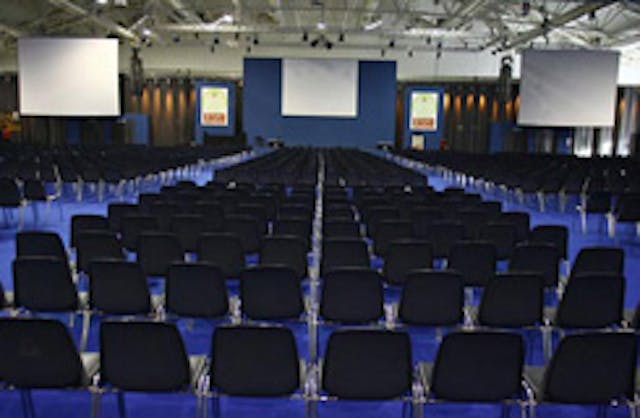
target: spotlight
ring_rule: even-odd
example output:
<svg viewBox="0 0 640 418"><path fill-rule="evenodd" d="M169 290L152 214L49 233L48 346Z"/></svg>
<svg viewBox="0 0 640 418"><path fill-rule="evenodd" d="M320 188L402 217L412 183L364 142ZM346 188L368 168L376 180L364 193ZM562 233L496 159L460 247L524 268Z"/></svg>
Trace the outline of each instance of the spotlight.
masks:
<svg viewBox="0 0 640 418"><path fill-rule="evenodd" d="M344 42L345 40L345 35L342 31L339 35L338 41L340 42Z"/></svg>
<svg viewBox="0 0 640 418"><path fill-rule="evenodd" d="M175 43L179 43L181 40L180 36L178 34L174 34L172 38L173 42Z"/></svg>
<svg viewBox="0 0 640 418"><path fill-rule="evenodd" d="M199 34L197 31L195 34L194 32L194 38L197 40L199 40L200 35Z"/></svg>
<svg viewBox="0 0 640 418"><path fill-rule="evenodd" d="M210 51L212 54L215 53L215 45L212 44L210 47Z"/></svg>
<svg viewBox="0 0 640 418"><path fill-rule="evenodd" d="M329 41L327 41L325 45L328 50L331 50L333 47L333 43Z"/></svg>
<svg viewBox="0 0 640 418"><path fill-rule="evenodd" d="M385 57L386 52L385 49L381 49L381 53L380 51L381 57Z"/></svg>
<svg viewBox="0 0 640 418"><path fill-rule="evenodd" d="M426 39L426 44L429 45L432 43L432 39L429 35Z"/></svg>
<svg viewBox="0 0 640 418"><path fill-rule="evenodd" d="M303 42L307 42L308 40L308 34L305 30L305 32L303 32L302 39Z"/></svg>
<svg viewBox="0 0 640 418"><path fill-rule="evenodd" d="M239 40L240 36L240 35L237 31L234 35L234 39L237 41Z"/></svg>
<svg viewBox="0 0 640 418"><path fill-rule="evenodd" d="M318 21L316 25L317 29L321 31L324 31L326 28L326 23L323 21Z"/></svg>
<svg viewBox="0 0 640 418"><path fill-rule="evenodd" d="M255 37L254 37L253 41L253 45L257 45L259 44L259 40L257 36Z"/></svg>
<svg viewBox="0 0 640 418"><path fill-rule="evenodd" d="M408 57L411 58L412 58L414 54L413 51L414 50L409 50L408 53Z"/></svg>
<svg viewBox="0 0 640 418"><path fill-rule="evenodd" d="M436 59L438 60L442 57L442 53L441 51L437 51L436 55Z"/></svg>
<svg viewBox="0 0 640 418"><path fill-rule="evenodd" d="M531 6L530 1L523 1L522 4L522 16L526 16L529 14Z"/></svg>
<svg viewBox="0 0 640 418"><path fill-rule="evenodd" d="M151 36L152 33L150 29L146 27L144 27L141 32L144 37L148 37Z"/></svg>
<svg viewBox="0 0 640 418"><path fill-rule="evenodd" d="M319 42L319 39L313 39L315 40L311 41L310 46L314 48L318 46Z"/></svg>
<svg viewBox="0 0 640 418"><path fill-rule="evenodd" d="M389 48L394 48L395 46L395 40L393 39L392 38L389 42Z"/></svg>
<svg viewBox="0 0 640 418"><path fill-rule="evenodd" d="M220 40L218 36L215 36L213 39L213 43L214 45L218 45L220 42Z"/></svg>
<svg viewBox="0 0 640 418"><path fill-rule="evenodd" d="M589 12L589 19L591 20L595 20L596 18L596 10L591 10L593 11Z"/></svg>
<svg viewBox="0 0 640 418"><path fill-rule="evenodd" d="M246 48L246 52L247 54L251 53L251 46L247 46Z"/></svg>

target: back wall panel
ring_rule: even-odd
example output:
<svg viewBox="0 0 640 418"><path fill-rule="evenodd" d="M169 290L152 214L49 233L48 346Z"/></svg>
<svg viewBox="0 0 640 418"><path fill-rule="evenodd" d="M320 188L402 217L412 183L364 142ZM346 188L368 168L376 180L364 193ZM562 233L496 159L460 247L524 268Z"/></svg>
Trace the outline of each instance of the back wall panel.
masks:
<svg viewBox="0 0 640 418"><path fill-rule="evenodd" d="M250 142L254 143L256 135L268 138L279 138L289 145L305 145L367 147L375 146L376 142L381 140L392 141L395 135L396 62L390 61L359 61L359 73L358 116L353 118L311 117L286 117L281 115L281 59L246 58L244 63L243 115L244 127Z"/></svg>

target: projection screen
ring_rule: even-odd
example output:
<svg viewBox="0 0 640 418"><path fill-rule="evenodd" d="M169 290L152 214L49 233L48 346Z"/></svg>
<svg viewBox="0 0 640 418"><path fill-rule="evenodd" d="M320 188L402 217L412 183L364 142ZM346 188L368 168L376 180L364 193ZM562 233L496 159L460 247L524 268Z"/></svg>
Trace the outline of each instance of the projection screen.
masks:
<svg viewBox="0 0 640 418"><path fill-rule="evenodd" d="M282 70L281 111L283 116L308 116L354 118L358 116L358 61L347 59L298 59L284 58L282 62Z"/></svg>
<svg viewBox="0 0 640 418"><path fill-rule="evenodd" d="M518 120L519 125L554 127L605 127L614 125L619 53L610 51L564 50L525 50L522 56L520 94L520 106Z"/></svg>
<svg viewBox="0 0 640 418"><path fill-rule="evenodd" d="M114 39L29 38L18 40L18 57L20 114L28 116L118 116L120 112L120 105L118 75L118 41Z"/></svg>

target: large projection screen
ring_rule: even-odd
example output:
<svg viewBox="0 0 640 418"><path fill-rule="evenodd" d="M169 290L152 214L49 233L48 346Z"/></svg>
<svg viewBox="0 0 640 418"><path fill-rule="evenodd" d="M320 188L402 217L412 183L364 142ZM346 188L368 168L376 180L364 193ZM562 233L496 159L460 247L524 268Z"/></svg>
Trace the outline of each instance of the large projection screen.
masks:
<svg viewBox="0 0 640 418"><path fill-rule="evenodd" d="M358 61L347 59L293 59L287 58L282 60L282 72L281 111L283 116L339 117L346 118L356 118L358 113Z"/></svg>
<svg viewBox="0 0 640 418"><path fill-rule="evenodd" d="M118 116L120 112L120 105L118 75L118 40L112 39L27 38L18 40L18 57L20 114L28 116Z"/></svg>
<svg viewBox="0 0 640 418"><path fill-rule="evenodd" d="M522 57L520 93L520 107L517 121L521 125L553 127L605 127L614 125L619 53L610 51L542 50L524 50Z"/></svg>

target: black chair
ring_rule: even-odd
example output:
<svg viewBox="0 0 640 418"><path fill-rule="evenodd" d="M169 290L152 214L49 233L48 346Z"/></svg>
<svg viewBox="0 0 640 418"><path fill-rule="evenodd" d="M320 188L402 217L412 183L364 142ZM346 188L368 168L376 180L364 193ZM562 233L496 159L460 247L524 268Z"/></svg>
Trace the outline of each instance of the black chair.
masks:
<svg viewBox="0 0 640 418"><path fill-rule="evenodd" d="M241 309L244 316L250 320L264 321L269 320L298 319L304 311L304 305L299 278L294 270L286 267L270 266L263 266L245 269L240 276L240 295L242 302Z"/></svg>
<svg viewBox="0 0 640 418"><path fill-rule="evenodd" d="M473 287L485 287L494 276L496 268L496 248L494 244L486 241L460 241L453 246L449 255L447 262L447 268L456 271L460 274L463 279L464 286Z"/></svg>
<svg viewBox="0 0 640 418"><path fill-rule="evenodd" d="M121 220L121 241L124 248L130 251L136 251L137 249L139 235L144 232L151 231L155 231L159 230L159 225L155 216L147 215L126 215Z"/></svg>
<svg viewBox="0 0 640 418"><path fill-rule="evenodd" d="M244 252L247 253L255 253L259 251L261 238L264 234L257 219L251 216L245 215L233 215L225 217L225 224L224 228L225 232L231 233L236 235L241 239Z"/></svg>
<svg viewBox="0 0 640 418"><path fill-rule="evenodd" d="M257 223L258 233L259 236L265 235L268 231L268 219L267 210L264 205L253 203L242 203L237 206L232 219L236 216L251 218L255 219ZM241 219L236 219L234 220L238 221Z"/></svg>
<svg viewBox="0 0 640 418"><path fill-rule="evenodd" d="M161 322L135 321L124 322L116 321L104 321L100 328L100 359L101 363L100 386L105 389L116 390L118 403L118 416L122 418L126 416L124 392L195 392L196 383L194 379L204 371L205 357L188 357L180 333L175 325Z"/></svg>
<svg viewBox="0 0 640 418"><path fill-rule="evenodd" d="M81 232L88 230L99 230L110 231L109 221L106 217L99 215L73 215L71 219L71 247L76 248L78 237Z"/></svg>
<svg viewBox="0 0 640 418"><path fill-rule="evenodd" d="M224 210L222 206L215 201L197 201L194 206L194 213L201 215L204 219L206 224L206 232L219 232L223 230L224 226Z"/></svg>
<svg viewBox="0 0 640 418"><path fill-rule="evenodd" d="M0 373L4 385L18 389L21 393L23 416L35 418L36 414L30 389L83 389L87 387L98 370L97 356L84 355L81 357L67 328L59 321L47 319L19 318L0 318Z"/></svg>
<svg viewBox="0 0 640 418"><path fill-rule="evenodd" d="M148 315L151 311L151 299L146 278L139 264L125 261L114 261L100 260L91 263L90 268L89 307L100 314L113 315Z"/></svg>
<svg viewBox="0 0 640 418"><path fill-rule="evenodd" d="M571 269L570 277L586 273L607 273L619 275L624 274L624 252L621 248L609 247L583 247L579 252L575 259Z"/></svg>
<svg viewBox="0 0 640 418"><path fill-rule="evenodd" d="M400 239L413 238L413 228L410 222L402 220L380 220L376 226L376 232L374 237L372 237L374 241L373 249L376 254L382 257L385 257L388 251L389 246L391 242Z"/></svg>
<svg viewBox="0 0 640 418"><path fill-rule="evenodd" d="M262 241L259 255L260 265L281 265L293 269L297 277L301 279L307 276L307 248L305 243L302 239L295 236L277 236L273 235L264 238Z"/></svg>
<svg viewBox="0 0 640 418"><path fill-rule="evenodd" d="M205 395L211 397L214 416L221 416L220 412L219 397L224 395L246 397L288 397L296 394L301 386L300 362L294 337L290 329L277 326L242 326L218 326L213 333L210 366L206 372L210 377L210 384Z"/></svg>
<svg viewBox="0 0 640 418"><path fill-rule="evenodd" d="M107 210L108 212L108 219L111 230L116 233L121 233L121 221L124 216L130 215L134 215L139 213L139 208L137 204L129 203L110 203Z"/></svg>
<svg viewBox="0 0 640 418"><path fill-rule="evenodd" d="M568 227L561 225L538 225L531 230L528 241L532 243L547 243L556 247L561 258L564 260L568 260Z"/></svg>
<svg viewBox="0 0 640 418"><path fill-rule="evenodd" d="M275 235L291 235L296 236L304 240L307 248L311 248L310 247L311 223L302 218L279 218L273 222L272 229L272 233Z"/></svg>
<svg viewBox="0 0 640 418"><path fill-rule="evenodd" d="M554 288L558 285L560 253L556 247L547 243L529 244L518 244L509 262L509 272L533 272L541 275L544 281L543 283L545 288Z"/></svg>
<svg viewBox="0 0 640 418"><path fill-rule="evenodd" d="M543 280L541 275L533 273L509 273L497 275L495 279L491 280L484 290L478 312L477 322L482 326L497 328L517 328L538 327L543 324L543 308L544 304L543 289Z"/></svg>
<svg viewBox="0 0 640 418"><path fill-rule="evenodd" d="M542 403L599 405L599 412L604 416L606 406L613 404L627 404L630 409L635 407L634 400L637 348L636 337L631 333L591 333L568 335L561 340L547 367L526 367L525 378L532 396L530 400L531 416L534 416L536 406Z"/></svg>
<svg viewBox="0 0 640 418"><path fill-rule="evenodd" d="M590 214L594 214L605 215L611 211L612 203L612 194L608 191L594 191L581 194L581 203L577 209L581 216L581 222L582 232L586 234L587 228L587 216Z"/></svg>
<svg viewBox="0 0 640 418"><path fill-rule="evenodd" d="M436 270L423 270L410 273L403 288L398 312L399 318L403 324L433 327L459 326L463 321L463 308L464 304L463 283L461 276L457 272Z"/></svg>
<svg viewBox="0 0 640 418"><path fill-rule="evenodd" d="M623 222L628 223L634 223L637 225L640 221L640 195L637 193L624 193L619 196L614 207L608 215L609 223L609 237L616 237L616 231L617 223Z"/></svg>
<svg viewBox="0 0 640 418"><path fill-rule="evenodd" d="M38 312L75 312L78 307L78 300L75 287L73 283L68 264L59 258L43 256L28 256L15 259L12 264L13 272L14 303L16 307Z"/></svg>
<svg viewBox="0 0 640 418"><path fill-rule="evenodd" d="M361 234L360 229L360 224L351 219L341 218L331 218L331 220L326 220L323 224L322 232L323 238L360 238Z"/></svg>
<svg viewBox="0 0 640 418"><path fill-rule="evenodd" d="M198 241L197 258L198 262L204 262L215 265L221 269L226 278L237 278L245 267L245 258L241 239L235 235L227 233L205 233L200 236Z"/></svg>
<svg viewBox="0 0 640 418"><path fill-rule="evenodd" d="M143 232L138 236L137 253L137 259L141 266L146 276L165 276L171 264L176 263L184 262L184 250L178 238L175 234L162 232Z"/></svg>
<svg viewBox="0 0 640 418"><path fill-rule="evenodd" d="M570 277L562 298L559 303L553 323L556 327L563 328L583 329L604 328L621 324L623 318L625 283L623 276L600 273L587 273Z"/></svg>
<svg viewBox="0 0 640 418"><path fill-rule="evenodd" d="M374 322L380 320L384 314L383 303L382 276L375 271L367 268L349 267L330 270L324 275L320 305L320 313L323 319L334 322L351 323L361 323Z"/></svg>
<svg viewBox="0 0 640 418"><path fill-rule="evenodd" d="M387 253L384 260L383 274L387 282L394 285L401 285L405 283L408 274L415 270L432 268L433 263L432 250L431 244L427 241L419 240L406 239L404 240L392 241L389 245Z"/></svg>
<svg viewBox="0 0 640 418"><path fill-rule="evenodd" d="M516 229L516 241L519 243L527 240L529 236L530 230L530 215L526 212L503 212L498 219L498 222L505 223L509 223L513 225Z"/></svg>
<svg viewBox="0 0 640 418"><path fill-rule="evenodd" d="M412 400L413 366L410 340L408 334L403 332L383 330L345 330L337 330L330 335L322 364L322 377L321 394L325 393L330 397L339 400L353 400L366 401L400 399L403 403L403 416L407 405L410 409L413 405Z"/></svg>
<svg viewBox="0 0 640 418"><path fill-rule="evenodd" d="M124 260L125 258L120 242L114 233L109 231L94 231L88 230L79 234L76 252L77 252L77 270L85 273L89 271L90 262L101 259L107 259Z"/></svg>
<svg viewBox="0 0 640 418"><path fill-rule="evenodd" d="M465 239L474 240L478 238L481 227L489 221L489 217L485 211L478 208L466 208L455 212L455 219L459 220L465 227Z"/></svg>
<svg viewBox="0 0 640 418"><path fill-rule="evenodd" d="M496 249L496 259L499 261L508 260L512 255L517 242L517 229L512 223L496 222L490 222L481 228L480 233L480 239L494 244Z"/></svg>
<svg viewBox="0 0 640 418"><path fill-rule="evenodd" d="M218 318L227 315L229 310L228 296L224 276L222 270L216 266L204 263L181 263L171 265L167 272L165 293L166 297L165 305L168 313L182 317Z"/></svg>
<svg viewBox="0 0 640 418"><path fill-rule="evenodd" d="M177 215L173 215L170 221L170 231L176 235L183 249L187 252L196 252L199 235L207 229L206 221L202 215L186 214L179 214Z"/></svg>
<svg viewBox="0 0 640 418"><path fill-rule="evenodd" d="M42 231L24 231L16 233L16 257L35 256L47 256L59 258L68 264L68 254L60 237L57 233Z"/></svg>
<svg viewBox="0 0 640 418"><path fill-rule="evenodd" d="M335 238L323 240L323 246L321 264L321 275L331 270L344 267L357 267L368 268L370 265L370 259L366 243L360 239L350 239Z"/></svg>
<svg viewBox="0 0 640 418"><path fill-rule="evenodd" d="M182 213L183 211L180 201L160 201L152 204L151 209L151 215L155 216L157 220L159 229L166 231L169 231L171 226L171 220L172 216Z"/></svg>
<svg viewBox="0 0 640 418"><path fill-rule="evenodd" d="M464 240L466 234L464 225L461 223L453 221L434 221L426 228L426 234L424 238L432 243L433 249L433 254L434 258L447 258L452 247L458 242Z"/></svg>
<svg viewBox="0 0 640 418"><path fill-rule="evenodd" d="M18 209L19 223L18 225L21 229L22 223L23 209L26 203L23 198L19 188L15 181L10 178L0 178L0 208L6 213L7 209Z"/></svg>
<svg viewBox="0 0 640 418"><path fill-rule="evenodd" d="M475 332L458 332L447 334L441 342L434 364L420 363L420 371L423 384L427 391L427 401L472 402L502 402L505 406L521 400L523 391L522 378L524 359L524 344L519 334L491 331L477 331ZM524 401L520 408L524 408Z"/></svg>

